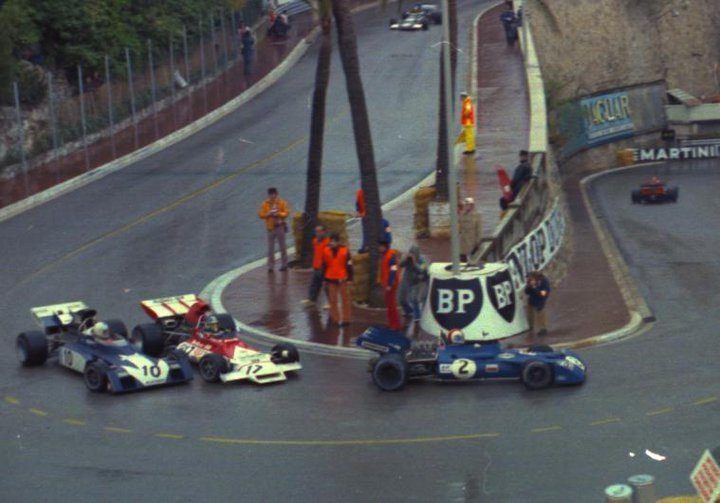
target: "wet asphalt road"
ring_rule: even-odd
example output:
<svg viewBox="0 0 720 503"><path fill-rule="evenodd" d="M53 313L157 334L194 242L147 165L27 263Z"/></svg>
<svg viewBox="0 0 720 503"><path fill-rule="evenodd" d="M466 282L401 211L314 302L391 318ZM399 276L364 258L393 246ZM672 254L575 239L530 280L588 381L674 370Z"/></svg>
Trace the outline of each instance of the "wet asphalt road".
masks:
<svg viewBox="0 0 720 503"><path fill-rule="evenodd" d="M586 386L529 393L516 383L453 385L418 383L399 393L380 393L371 385L363 361L303 354L304 370L287 384L267 387L207 385L198 378L190 385L123 396L91 395L80 378L50 364L38 369L18 369L11 351L15 333L30 326L28 307L81 298L106 314L133 322L143 321L137 302L143 298L199 290L217 275L262 255L263 231L254 215L266 186L275 184L296 208L302 201L308 107L314 62L312 50L286 78L232 116L170 150L0 225L3 253L2 331L6 350L0 354L2 441L0 490L7 501L204 501L226 499L237 501L598 501L604 486L645 471L658 477L658 495L690 493L688 474L703 448L718 445L720 426L717 375L718 282L720 278L717 186L720 176L705 170L672 176L681 187L680 203L666 206L631 206L628 190L646 176L633 173L606 176L595 183L596 202L617 237L659 320L651 331L624 343L582 351L592 373ZM361 52L384 200L422 179L431 167L422 165L434 150L435 83L437 29L418 33L388 33L384 15L371 12L359 15ZM339 63L334 60L329 116L336 117L329 132L323 198L329 208L351 208L358 177L347 114ZM646 449L668 456L664 462L653 461L642 452Z"/></svg>

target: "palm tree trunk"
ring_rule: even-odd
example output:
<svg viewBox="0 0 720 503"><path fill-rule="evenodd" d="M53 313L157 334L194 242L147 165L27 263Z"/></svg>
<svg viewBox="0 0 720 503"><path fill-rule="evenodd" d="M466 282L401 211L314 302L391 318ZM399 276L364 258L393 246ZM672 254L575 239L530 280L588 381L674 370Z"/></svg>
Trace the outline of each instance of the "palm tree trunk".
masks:
<svg viewBox="0 0 720 503"><path fill-rule="evenodd" d="M375 283L378 265L378 250L377 241L381 233L381 221L382 217L370 125L361 76L354 25L346 0L332 0L332 9L338 37L338 46L345 77L351 113L354 136L361 177L361 186L364 192L367 217L362 221L370 256L370 269L369 280L371 284L370 292L375 292ZM377 295L371 295L371 304L376 304Z"/></svg>
<svg viewBox="0 0 720 503"><path fill-rule="evenodd" d="M326 102L327 90L330 76L332 44L331 33L331 18L325 16L321 21L322 32L320 49L317 62L312 106L306 182L306 196L303 220L303 233L300 262L302 267L309 267L312 262L313 252L311 244L314 228L317 222L320 200L322 168Z"/></svg>

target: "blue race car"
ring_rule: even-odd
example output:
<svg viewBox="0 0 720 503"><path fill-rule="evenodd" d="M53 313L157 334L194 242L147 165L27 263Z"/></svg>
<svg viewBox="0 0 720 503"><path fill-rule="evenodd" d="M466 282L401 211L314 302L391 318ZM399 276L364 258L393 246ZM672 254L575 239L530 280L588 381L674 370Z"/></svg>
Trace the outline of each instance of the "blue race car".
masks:
<svg viewBox="0 0 720 503"><path fill-rule="evenodd" d="M446 381L477 379L517 379L522 381L528 389L535 390L546 388L554 384L582 384L586 378L586 366L576 354L568 350L556 351L545 345L532 346L528 349L504 349L497 343L466 343L461 331L453 329L438 347L423 351L411 348L411 343L403 334L383 327L371 327L357 339L356 344L361 347L379 353L380 357L371 359L369 367L373 381L383 391L399 390L411 379L429 377Z"/></svg>
<svg viewBox="0 0 720 503"><path fill-rule="evenodd" d="M192 369L185 354L179 351L171 351L162 358L156 358L140 353L137 348L128 341L128 333L124 323L118 320L96 321L96 312L81 302L68 303L32 308L31 312L44 331L27 331L18 335L16 341L17 354L22 366L38 366L44 364L49 356L57 356L59 364L83 375L86 386L93 392L108 391L112 393L119 393L163 385L184 383L193 379Z"/></svg>

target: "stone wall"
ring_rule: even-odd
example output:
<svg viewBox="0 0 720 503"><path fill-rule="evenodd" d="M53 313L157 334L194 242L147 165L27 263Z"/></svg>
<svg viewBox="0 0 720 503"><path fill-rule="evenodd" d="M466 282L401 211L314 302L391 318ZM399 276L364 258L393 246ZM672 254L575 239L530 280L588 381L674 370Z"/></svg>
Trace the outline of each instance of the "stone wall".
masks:
<svg viewBox="0 0 720 503"><path fill-rule="evenodd" d="M526 6L551 106L561 101L604 90L665 79L669 88L678 87L698 96L714 96L720 94L720 0L527 0Z"/></svg>

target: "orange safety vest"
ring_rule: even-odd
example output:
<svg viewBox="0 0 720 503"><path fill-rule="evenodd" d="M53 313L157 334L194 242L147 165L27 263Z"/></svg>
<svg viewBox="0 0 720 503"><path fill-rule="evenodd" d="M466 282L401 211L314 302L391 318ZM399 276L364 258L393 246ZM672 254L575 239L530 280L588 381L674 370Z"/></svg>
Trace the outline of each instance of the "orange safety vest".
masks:
<svg viewBox="0 0 720 503"><path fill-rule="evenodd" d="M463 101L462 105L461 124L463 126L474 126L475 122L474 106L471 97L466 97Z"/></svg>
<svg viewBox="0 0 720 503"><path fill-rule="evenodd" d="M363 188L357 190L356 197L356 210L361 218L366 216L366 209Z"/></svg>
<svg viewBox="0 0 720 503"><path fill-rule="evenodd" d="M313 260L312 267L317 270L321 269L323 265L323 257L324 251L328 244L330 239L326 237L320 240L319 241L317 237L313 237L312 241L313 251Z"/></svg>
<svg viewBox="0 0 720 503"><path fill-rule="evenodd" d="M348 272L349 252L346 246L341 245L335 250L334 250L328 246L323 249L323 262L326 268L325 271L325 279L335 281L344 280L348 280Z"/></svg>
<svg viewBox="0 0 720 503"><path fill-rule="evenodd" d="M388 249L381 259L380 278L380 282L383 287L391 286L395 286L399 283L400 277L400 272L397 261L397 251L393 249ZM391 272L395 272L395 276L391 285L390 279Z"/></svg>

